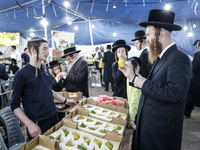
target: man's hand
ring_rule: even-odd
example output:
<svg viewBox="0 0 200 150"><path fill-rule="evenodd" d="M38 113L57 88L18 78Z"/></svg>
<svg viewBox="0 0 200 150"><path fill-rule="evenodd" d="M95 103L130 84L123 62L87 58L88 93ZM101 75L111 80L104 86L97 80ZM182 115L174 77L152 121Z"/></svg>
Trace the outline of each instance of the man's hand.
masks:
<svg viewBox="0 0 200 150"><path fill-rule="evenodd" d="M143 85L146 80L145 78L139 75L140 76L135 77L134 82L133 82L135 87L142 88Z"/></svg>
<svg viewBox="0 0 200 150"><path fill-rule="evenodd" d="M127 128L130 129L136 130L136 125L133 123L128 123Z"/></svg>
<svg viewBox="0 0 200 150"><path fill-rule="evenodd" d="M128 80L132 80L134 76L134 73L129 66L125 64L124 67L125 68L119 68L121 67L117 68L128 78L130 79Z"/></svg>
<svg viewBox="0 0 200 150"><path fill-rule="evenodd" d="M77 104L75 100L71 99L72 100L68 99L66 100L68 101L64 104L70 105L72 107L76 106Z"/></svg>
<svg viewBox="0 0 200 150"><path fill-rule="evenodd" d="M39 135L40 134L42 134L41 130L39 126L32 122L28 125L27 126L28 130L31 137L35 137Z"/></svg>

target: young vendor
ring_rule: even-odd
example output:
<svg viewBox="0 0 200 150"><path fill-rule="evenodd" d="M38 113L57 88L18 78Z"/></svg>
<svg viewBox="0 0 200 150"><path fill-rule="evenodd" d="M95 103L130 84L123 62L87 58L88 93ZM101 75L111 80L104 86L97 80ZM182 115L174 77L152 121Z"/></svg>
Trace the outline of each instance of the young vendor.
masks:
<svg viewBox="0 0 200 150"><path fill-rule="evenodd" d="M43 39L38 37L34 37L28 42L27 46L30 54L31 54L30 63L16 73L13 84L13 93L10 105L11 108L17 116L25 125L27 127L29 140L32 138L44 133L45 132L59 121L56 108L54 102L54 98L64 103L73 107L77 104L74 100L68 100L54 92L51 87L50 74L45 64L47 57L49 54L48 42ZM22 102L24 110L24 113L20 107L20 97L22 98ZM40 63L43 61L44 65Z"/></svg>

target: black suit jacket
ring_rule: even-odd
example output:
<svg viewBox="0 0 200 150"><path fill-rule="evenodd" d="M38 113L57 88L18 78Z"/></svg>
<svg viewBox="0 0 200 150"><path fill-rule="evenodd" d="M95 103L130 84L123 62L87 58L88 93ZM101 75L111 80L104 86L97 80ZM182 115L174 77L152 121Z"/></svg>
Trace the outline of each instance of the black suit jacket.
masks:
<svg viewBox="0 0 200 150"><path fill-rule="evenodd" d="M78 91L82 92L83 96L88 97L89 97L88 82L88 65L86 61L82 58L79 58L76 63L75 63L67 74L66 79L67 83L66 84L66 88L68 92L78 92Z"/></svg>
<svg viewBox="0 0 200 150"><path fill-rule="evenodd" d="M53 90L57 92L60 92L66 85L66 80L62 79L61 79L57 82L55 78L51 75L50 79L51 77L51 85Z"/></svg>
<svg viewBox="0 0 200 150"><path fill-rule="evenodd" d="M0 79L7 80L8 80L9 77L6 71L5 66L5 65L0 64Z"/></svg>
<svg viewBox="0 0 200 150"><path fill-rule="evenodd" d="M181 148L182 131L183 123L183 116L186 97L190 81L190 77L192 68L191 63L187 55L178 49L176 45L172 45L164 54L160 60L153 66L147 79L144 83L141 90L142 92L138 108L137 118L136 139L137 139L136 144L138 150L180 150Z"/></svg>
<svg viewBox="0 0 200 150"><path fill-rule="evenodd" d="M108 51L104 53L103 61L104 63L104 82L113 82L112 71L112 65L114 61L115 63L115 57L114 53L110 52L112 51Z"/></svg>
<svg viewBox="0 0 200 150"><path fill-rule="evenodd" d="M143 50L143 51L140 55L141 63L140 70L139 74L144 77L147 78L151 69L151 65L148 60L148 55L149 53L147 49Z"/></svg>

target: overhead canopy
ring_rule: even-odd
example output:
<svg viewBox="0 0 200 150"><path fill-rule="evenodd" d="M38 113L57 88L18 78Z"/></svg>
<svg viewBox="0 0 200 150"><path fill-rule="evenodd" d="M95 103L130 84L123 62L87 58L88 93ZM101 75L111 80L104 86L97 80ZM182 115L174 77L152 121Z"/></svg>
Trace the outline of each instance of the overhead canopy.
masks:
<svg viewBox="0 0 200 150"><path fill-rule="evenodd" d="M51 47L51 30L56 30L60 31L73 32L75 33L75 45L91 45L91 41L89 31L89 25L88 21L90 20L91 24L95 26L92 30L92 33L94 45L105 43L113 42L119 39L123 39L126 40L127 44L133 45L135 43L130 40L134 38L135 31L145 29L137 24L141 21L147 21L149 12L152 9L163 9L168 1L171 6L171 10L175 12L175 23L183 27L187 24L188 30L184 31L172 32L173 41L180 47L189 54L193 55L195 48L192 44L196 39L200 39L200 9L199 9L200 0L124 0L68 0L70 6L66 9L64 5L65 0L57 0L51 1L46 0L45 2L46 18L48 22L47 31L48 39ZM39 18L39 20L31 16L14 1L10 1L0 0L0 32L20 32L22 37L26 38L30 37L31 28L36 36L44 37L44 28L40 23L42 19L43 12L42 11L42 0L16 0L20 4L32 15ZM193 33L193 37L188 37L189 30ZM68 20L72 21L72 25L67 24ZM80 29L74 30L75 25ZM113 36L114 31L118 35ZM193 28L194 22L197 27ZM116 4L116 8L112 7Z"/></svg>

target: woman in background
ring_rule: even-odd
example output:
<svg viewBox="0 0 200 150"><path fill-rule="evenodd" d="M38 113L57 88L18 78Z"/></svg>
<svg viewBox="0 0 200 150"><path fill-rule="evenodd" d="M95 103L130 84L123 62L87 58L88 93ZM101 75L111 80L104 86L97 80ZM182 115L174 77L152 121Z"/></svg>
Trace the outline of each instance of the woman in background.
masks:
<svg viewBox="0 0 200 150"><path fill-rule="evenodd" d="M52 89L56 92L64 91L66 90L65 85L66 87L66 82L65 77L66 79L66 74L65 72L61 72L61 69L60 64L62 64L57 62L59 61L55 60L53 61L52 61L49 63L50 67L49 67L51 70L51 83Z"/></svg>

